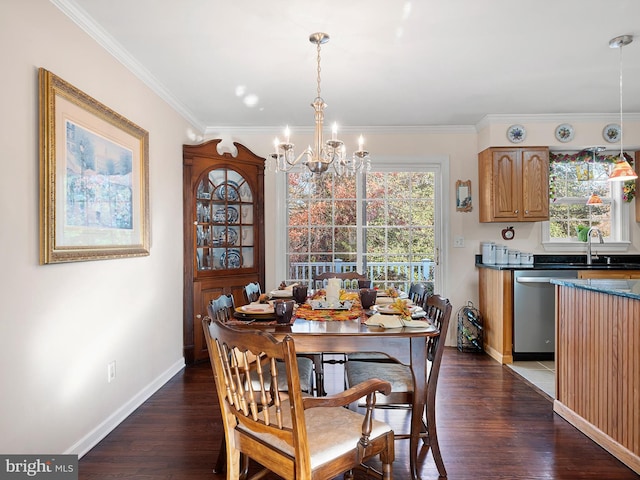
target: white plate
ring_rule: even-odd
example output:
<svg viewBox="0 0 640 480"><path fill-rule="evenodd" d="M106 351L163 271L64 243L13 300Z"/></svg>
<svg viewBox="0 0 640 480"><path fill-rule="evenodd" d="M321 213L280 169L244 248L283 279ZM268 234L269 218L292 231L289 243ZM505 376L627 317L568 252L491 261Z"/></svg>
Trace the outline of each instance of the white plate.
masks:
<svg viewBox="0 0 640 480"><path fill-rule="evenodd" d="M383 290L378 290L377 293L377 297L392 298ZM406 292L400 291L398 293L398 297L396 298L401 298L405 299L408 298L408 294Z"/></svg>
<svg viewBox="0 0 640 480"><path fill-rule="evenodd" d="M511 143L520 143L524 140L526 136L526 132L525 128L521 125L516 124L509 127L507 131L507 137Z"/></svg>
<svg viewBox="0 0 640 480"><path fill-rule="evenodd" d="M556 127L555 134L556 139L561 142L565 143L573 140L574 136L574 131L573 127L569 124L561 124Z"/></svg>
<svg viewBox="0 0 640 480"><path fill-rule="evenodd" d="M386 314L398 314L398 311L394 309L391 305L375 305L371 308L379 313ZM425 311L421 307L417 306L411 306L409 310L412 315L417 314Z"/></svg>
<svg viewBox="0 0 640 480"><path fill-rule="evenodd" d="M265 314L274 313L273 305L268 304L251 304L245 305L240 307L240 310L245 313L261 314Z"/></svg>
<svg viewBox="0 0 640 480"><path fill-rule="evenodd" d="M288 298L293 296L292 290L274 290L270 292L270 296L272 297L279 298Z"/></svg>
<svg viewBox="0 0 640 480"><path fill-rule="evenodd" d="M614 143L620 140L621 132L620 125L616 124L608 124L603 130L603 138L610 143Z"/></svg>

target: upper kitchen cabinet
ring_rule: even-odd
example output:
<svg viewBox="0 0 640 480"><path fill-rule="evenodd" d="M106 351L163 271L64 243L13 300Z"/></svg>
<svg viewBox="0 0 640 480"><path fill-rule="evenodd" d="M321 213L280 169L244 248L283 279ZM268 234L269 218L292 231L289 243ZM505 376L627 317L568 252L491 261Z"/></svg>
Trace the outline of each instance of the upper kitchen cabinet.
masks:
<svg viewBox="0 0 640 480"><path fill-rule="evenodd" d="M500 147L493 147L480 152L478 173L479 177L479 222L521 222L544 221L549 219L549 152L548 147L530 147L522 148Z"/></svg>
<svg viewBox="0 0 640 480"><path fill-rule="evenodd" d="M237 149L236 157L229 153L218 153L217 147L221 140L217 139L198 145L187 145L183 146L184 242L184 352L187 363L208 359L205 338L202 329L202 318L206 315L209 302L225 294L232 294L238 306L244 304L243 291L247 284L254 282L264 285L264 160L239 143L233 143Z"/></svg>

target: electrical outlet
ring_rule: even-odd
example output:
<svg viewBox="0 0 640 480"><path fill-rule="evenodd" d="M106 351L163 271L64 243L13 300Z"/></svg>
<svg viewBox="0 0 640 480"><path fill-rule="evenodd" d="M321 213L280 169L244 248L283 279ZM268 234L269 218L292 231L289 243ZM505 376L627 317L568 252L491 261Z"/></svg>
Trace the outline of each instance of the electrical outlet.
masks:
<svg viewBox="0 0 640 480"><path fill-rule="evenodd" d="M464 248L464 237L460 236L455 236L454 239L454 248Z"/></svg>
<svg viewBox="0 0 640 480"><path fill-rule="evenodd" d="M107 365L108 375L107 379L109 384L110 383L116 378L116 364L115 360L114 360Z"/></svg>

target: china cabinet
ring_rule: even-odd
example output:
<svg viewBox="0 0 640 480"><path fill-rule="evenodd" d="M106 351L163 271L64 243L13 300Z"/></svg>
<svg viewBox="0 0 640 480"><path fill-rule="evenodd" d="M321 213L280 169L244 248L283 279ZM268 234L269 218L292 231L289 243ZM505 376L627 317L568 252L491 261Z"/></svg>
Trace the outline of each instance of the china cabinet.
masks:
<svg viewBox="0 0 640 480"><path fill-rule="evenodd" d="M258 282L264 286L264 159L256 155L243 145L233 142L238 154L218 153L220 138L200 145L183 145L184 247L184 353L186 362L191 363L209 359L201 321L206 314L208 303L223 294L232 294L238 306L243 303L243 287L249 283Z"/></svg>
<svg viewBox="0 0 640 480"><path fill-rule="evenodd" d="M549 220L549 158L548 147L529 147L523 148L501 147L492 147L479 153L479 222L528 222Z"/></svg>

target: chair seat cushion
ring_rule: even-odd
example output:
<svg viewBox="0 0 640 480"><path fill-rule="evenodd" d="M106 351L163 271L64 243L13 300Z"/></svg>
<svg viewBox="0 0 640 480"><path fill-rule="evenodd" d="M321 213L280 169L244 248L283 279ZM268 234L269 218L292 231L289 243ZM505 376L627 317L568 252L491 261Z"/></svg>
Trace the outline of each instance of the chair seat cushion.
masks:
<svg viewBox="0 0 640 480"><path fill-rule="evenodd" d="M314 469L355 448L362 435L362 424L365 416L348 409L340 407L318 407L308 409L304 412L311 463L311 468ZM260 439L287 454L293 457L294 453L293 447L271 434L251 431L251 435ZM372 440L389 432L392 428L384 422L373 419L372 430L370 436ZM292 424L290 414L289 400L282 402L283 425L290 428ZM271 418L275 418L275 407L270 407ZM238 425L238 429L248 431L250 430L242 425Z"/></svg>
<svg viewBox="0 0 640 480"><path fill-rule="evenodd" d="M375 378L388 381L391 385L392 392L413 392L413 378L410 367L399 363L364 361L355 361L349 360L345 366L345 372L347 379L349 385L354 385L370 379Z"/></svg>
<svg viewBox="0 0 640 480"><path fill-rule="evenodd" d="M346 358L350 361L395 361L387 354L380 352L357 352L353 353L349 353Z"/></svg>
<svg viewBox="0 0 640 480"><path fill-rule="evenodd" d="M301 390L307 393L311 393L313 390L313 375L314 369L313 362L311 359L304 357L297 357L298 368L299 372ZM278 391L288 391L287 379L283 362L276 362L278 377ZM255 372L251 372L252 384L254 390L259 390L260 386ZM268 371L264 371L264 380L269 382L264 385L268 389L270 385L270 375Z"/></svg>

